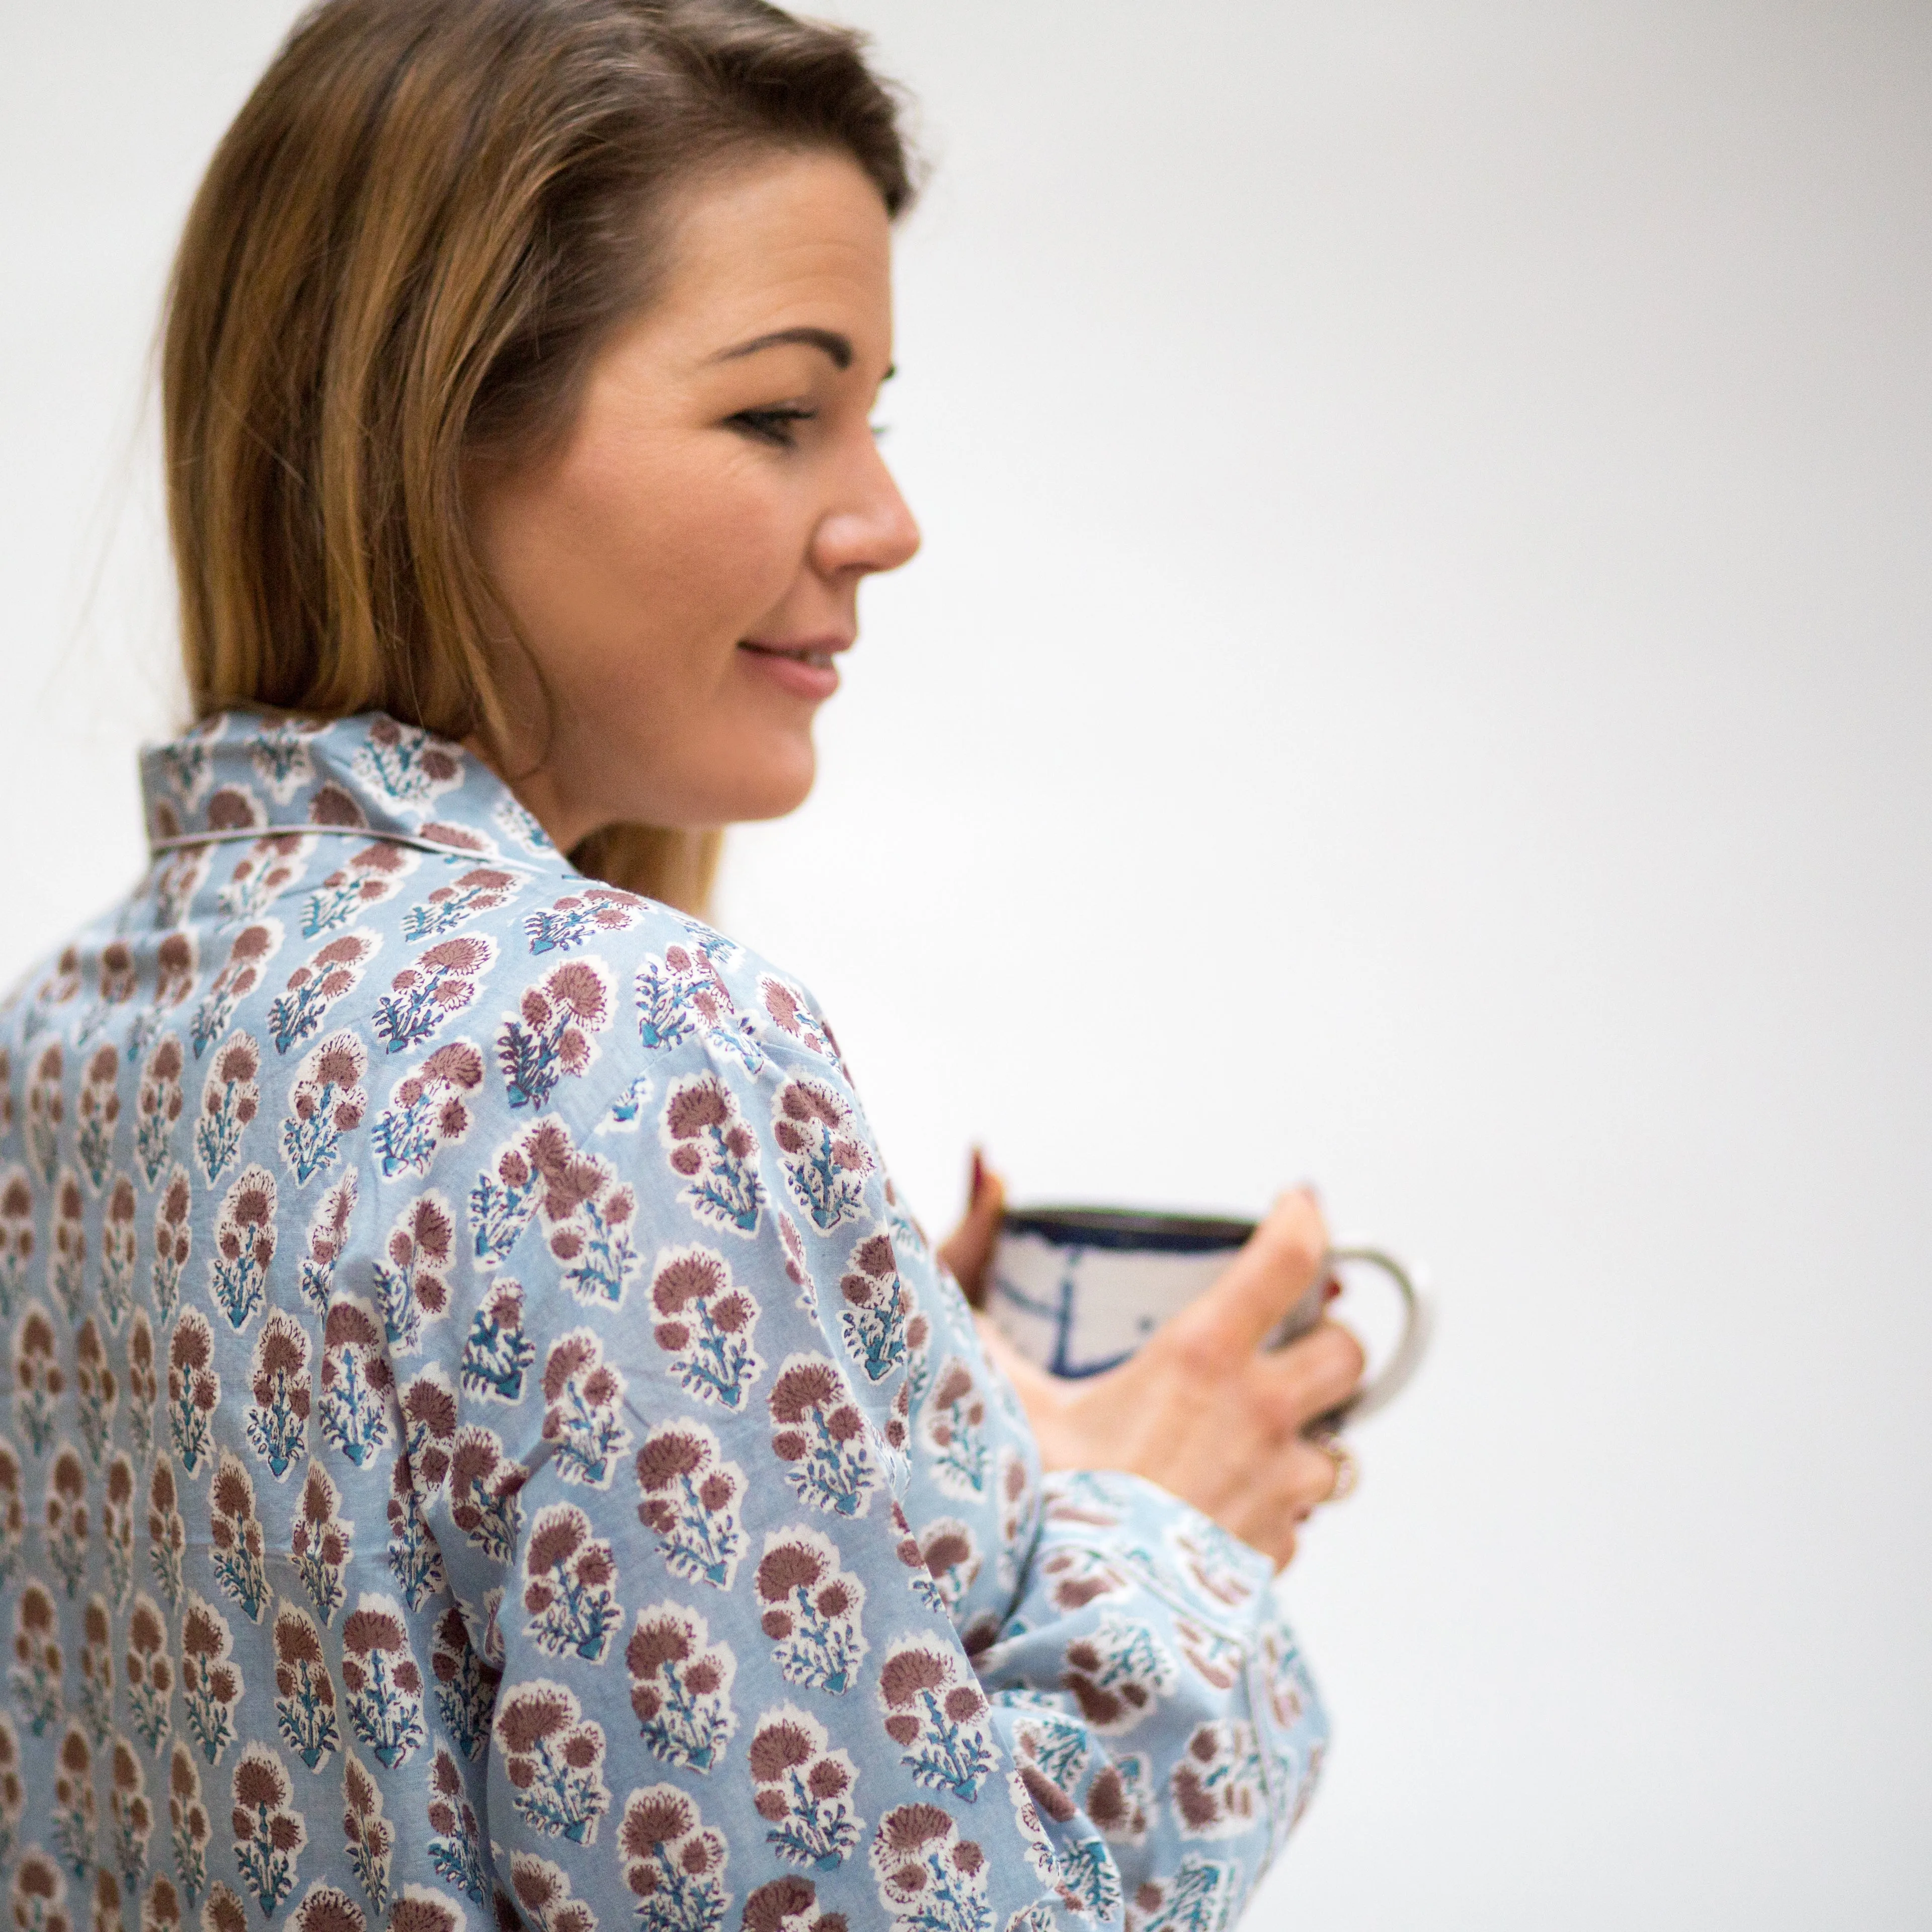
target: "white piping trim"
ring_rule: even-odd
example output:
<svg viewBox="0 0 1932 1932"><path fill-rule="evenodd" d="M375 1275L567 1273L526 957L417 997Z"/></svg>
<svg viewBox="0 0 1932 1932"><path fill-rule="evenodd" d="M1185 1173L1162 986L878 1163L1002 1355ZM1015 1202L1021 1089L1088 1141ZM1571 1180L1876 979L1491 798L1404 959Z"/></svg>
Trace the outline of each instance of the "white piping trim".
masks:
<svg viewBox="0 0 1932 1932"><path fill-rule="evenodd" d="M294 826L273 825L189 834L148 842L151 855L188 847L226 842L254 842L282 836L330 836L401 844L440 856L470 859L478 863L500 863L535 872L539 868L533 861L427 840L412 835L366 826L304 824Z"/></svg>

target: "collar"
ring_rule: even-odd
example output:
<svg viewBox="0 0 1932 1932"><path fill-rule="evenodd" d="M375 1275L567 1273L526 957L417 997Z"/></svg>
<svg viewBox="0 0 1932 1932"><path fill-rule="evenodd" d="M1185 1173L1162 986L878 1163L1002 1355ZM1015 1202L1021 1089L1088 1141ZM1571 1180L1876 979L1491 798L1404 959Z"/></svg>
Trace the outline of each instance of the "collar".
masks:
<svg viewBox="0 0 1932 1932"><path fill-rule="evenodd" d="M144 748L140 756L141 787L150 848L156 855L182 847L287 834L380 838L435 853L490 858L515 866L559 862L560 854L540 826L488 765L460 746L376 712L328 722L235 711L212 716L173 742Z"/></svg>

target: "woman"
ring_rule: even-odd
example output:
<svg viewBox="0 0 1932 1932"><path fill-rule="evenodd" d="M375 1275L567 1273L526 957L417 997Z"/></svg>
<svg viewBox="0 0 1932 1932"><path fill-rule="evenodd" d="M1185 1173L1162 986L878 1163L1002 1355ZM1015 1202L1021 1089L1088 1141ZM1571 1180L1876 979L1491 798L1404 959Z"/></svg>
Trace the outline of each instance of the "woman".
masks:
<svg viewBox="0 0 1932 1932"><path fill-rule="evenodd" d="M812 722L855 636L857 586L918 542L867 424L890 363L890 229L910 191L893 104L850 37L745 0L334 0L299 25L217 153L182 244L164 342L166 457L194 728L143 759L153 868L137 890L30 979L0 1024L0 1301L10 1334L12 1441L0 1447L0 1607L16 1638L0 1780L16 1924L230 1931L290 1914L306 1932L458 1932L485 1913L544 1928L985 1928L1228 1924L1298 1815L1318 1768L1324 1724L1266 1586L1336 1472L1300 1430L1354 1387L1360 1352L1332 1328L1270 1358L1256 1345L1320 1268L1326 1239L1309 1197L1287 1196L1216 1291L1120 1371L1071 1391L991 1365L959 1288L891 1187L826 1024L806 993L694 919L724 824L790 810L812 782ZM947 1253L970 1282L998 1217L989 1183Z"/></svg>

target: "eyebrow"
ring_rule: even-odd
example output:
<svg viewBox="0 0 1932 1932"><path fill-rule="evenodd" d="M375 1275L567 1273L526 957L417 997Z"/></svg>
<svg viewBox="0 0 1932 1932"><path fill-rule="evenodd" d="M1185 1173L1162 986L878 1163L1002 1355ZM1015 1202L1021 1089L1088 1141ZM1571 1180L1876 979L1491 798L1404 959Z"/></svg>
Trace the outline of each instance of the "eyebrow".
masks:
<svg viewBox="0 0 1932 1932"><path fill-rule="evenodd" d="M775 347L800 346L819 349L842 371L850 369L854 358L853 344L848 337L836 332L812 326L802 326L770 332L722 351L710 358L714 362L723 362L745 358Z"/></svg>

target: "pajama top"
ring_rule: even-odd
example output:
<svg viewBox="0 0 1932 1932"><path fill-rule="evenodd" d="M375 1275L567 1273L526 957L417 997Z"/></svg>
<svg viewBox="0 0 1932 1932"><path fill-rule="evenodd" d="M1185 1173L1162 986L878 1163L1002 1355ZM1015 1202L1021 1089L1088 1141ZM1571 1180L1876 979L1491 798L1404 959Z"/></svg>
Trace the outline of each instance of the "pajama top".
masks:
<svg viewBox="0 0 1932 1932"><path fill-rule="evenodd" d="M0 1015L0 1633L12 1646L0 1725L0 1867L16 1932L511 1932L1208 1931L1231 1924L1312 1788L1326 1726L1260 1556L1149 1482L1112 1474L1046 1476L1019 1402L980 1350L969 1309L890 1180L828 1024L800 986L703 923L576 874L498 778L465 751L378 714L320 724L230 713L142 758L152 866L137 888L25 981Z"/></svg>

